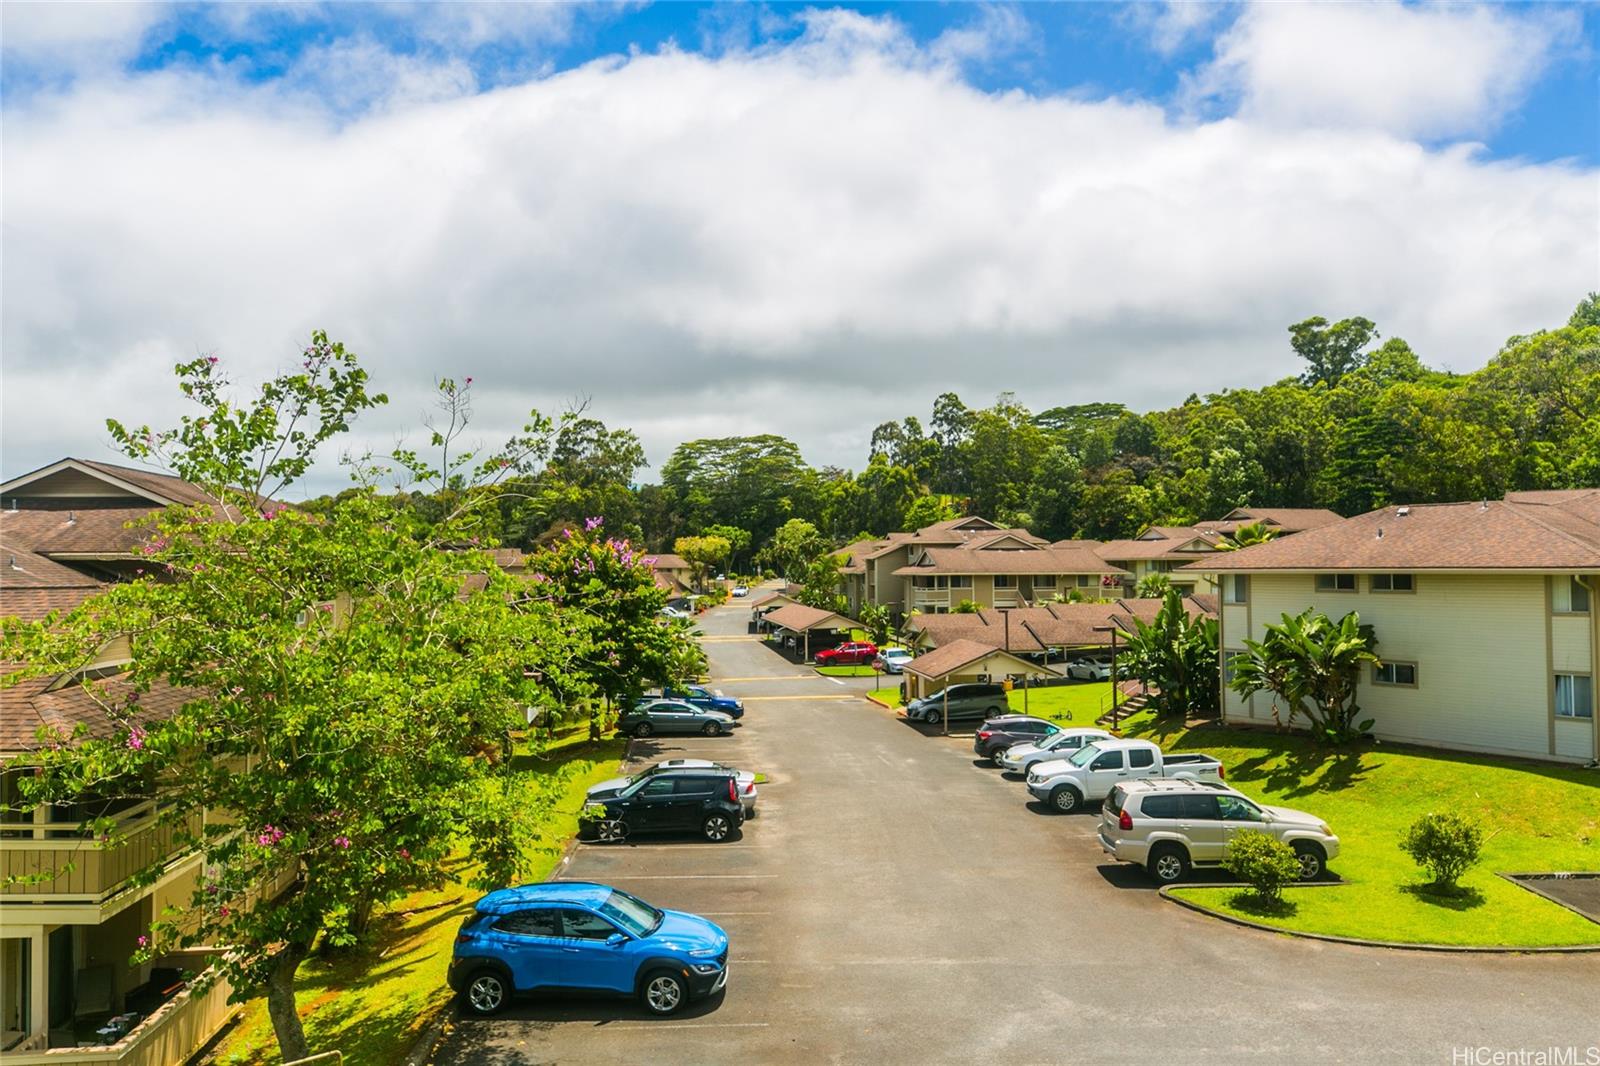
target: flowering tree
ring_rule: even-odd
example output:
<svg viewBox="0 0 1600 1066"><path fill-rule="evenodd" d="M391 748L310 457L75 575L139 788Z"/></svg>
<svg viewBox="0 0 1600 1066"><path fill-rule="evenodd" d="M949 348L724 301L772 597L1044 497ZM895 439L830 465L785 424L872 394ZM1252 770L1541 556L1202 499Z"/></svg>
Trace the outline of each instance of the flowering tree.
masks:
<svg viewBox="0 0 1600 1066"><path fill-rule="evenodd" d="M448 450L465 423L467 384L441 383L442 407L453 416L432 438L442 458L431 480L459 491L454 509L425 529L403 506L369 488L346 495L322 515L306 515L263 498L309 469L317 449L377 402L353 357L318 333L299 372L272 380L253 401L237 405L212 358L178 367L182 388L203 410L170 432L110 427L135 458L156 458L207 489L214 505L164 511L152 523L143 574L44 624L5 623L0 659L29 664L10 678L75 670L114 637L129 636L134 659L113 688L85 679L83 689L100 701L106 721L73 737L41 735L27 799L43 802L80 796L161 795L161 818L203 856L203 879L187 906L159 917L142 942L146 957L189 944L228 945L218 964L241 999L264 990L282 1056L293 1060L309 1053L294 999L296 969L320 936L336 944L351 939L370 905L446 880L446 858L466 850L488 886L515 879L528 841L509 760L498 758L528 705L586 697L653 667L660 652L652 630L615 628L614 604L641 616L651 604L628 548L576 537L540 564L561 565L557 592L541 595L473 548L475 509L502 475L524 471L543 454L542 420L492 455ZM140 712L156 690L175 692L181 706L159 716ZM420 479L430 468L417 454L399 452L394 463ZM270 906L254 906L266 887L289 886ZM94 829L115 835L109 819Z"/></svg>

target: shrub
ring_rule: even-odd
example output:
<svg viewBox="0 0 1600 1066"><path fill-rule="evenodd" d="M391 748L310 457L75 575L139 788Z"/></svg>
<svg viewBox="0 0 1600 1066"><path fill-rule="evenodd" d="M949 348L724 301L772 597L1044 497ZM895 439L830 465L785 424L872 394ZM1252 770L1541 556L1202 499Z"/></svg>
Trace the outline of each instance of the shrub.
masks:
<svg viewBox="0 0 1600 1066"><path fill-rule="evenodd" d="M1280 899L1283 888L1298 879L1300 872L1300 863L1291 846L1265 833L1254 830L1243 830L1233 836L1223 865L1232 874L1252 886L1258 899L1264 902L1275 902Z"/></svg>
<svg viewBox="0 0 1600 1066"><path fill-rule="evenodd" d="M1451 813L1429 813L1416 820L1409 828L1400 842L1400 847L1433 876L1433 886L1443 890L1454 890L1460 877L1479 860L1484 833L1478 823Z"/></svg>

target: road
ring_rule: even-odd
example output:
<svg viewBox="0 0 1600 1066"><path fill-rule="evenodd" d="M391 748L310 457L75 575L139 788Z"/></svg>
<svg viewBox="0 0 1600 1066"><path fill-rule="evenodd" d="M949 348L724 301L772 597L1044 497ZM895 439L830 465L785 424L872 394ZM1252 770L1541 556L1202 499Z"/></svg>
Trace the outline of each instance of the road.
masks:
<svg viewBox="0 0 1600 1066"><path fill-rule="evenodd" d="M1273 935L1223 924L1161 900L1139 870L1102 863L1092 815L1054 816L1030 804L1021 784L975 764L969 741L927 736L857 695L869 682L837 682L805 672L743 635L747 612L737 605L709 612L703 623L714 685L747 701L746 723L732 738L657 739L635 757L705 756L764 772L759 815L739 840L719 846L691 840L579 847L559 877L616 884L658 905L710 915L731 934L730 982L726 994L666 1021L649 1019L632 1003L571 999L522 1003L493 1020L461 1019L435 1057L442 1064L585 1063L1079 1063L1394 1062L1451 1064L1455 1048L1517 1049L1600 1045L1600 955L1514 956L1364 949Z"/></svg>

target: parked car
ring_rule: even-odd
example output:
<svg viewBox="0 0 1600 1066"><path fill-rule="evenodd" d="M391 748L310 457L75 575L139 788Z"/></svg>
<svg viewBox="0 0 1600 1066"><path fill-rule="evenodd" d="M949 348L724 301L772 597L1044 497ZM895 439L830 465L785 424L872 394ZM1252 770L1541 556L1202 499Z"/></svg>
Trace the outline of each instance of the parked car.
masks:
<svg viewBox="0 0 1600 1066"><path fill-rule="evenodd" d="M660 613L663 617L675 619L689 619L693 617L692 612L668 605L661 608Z"/></svg>
<svg viewBox="0 0 1600 1066"><path fill-rule="evenodd" d="M731 590L731 596L737 598L742 598L748 596L750 590L747 585L741 583L734 586Z"/></svg>
<svg viewBox="0 0 1600 1066"><path fill-rule="evenodd" d="M1023 715L1008 714L983 721L974 734L974 752L981 757L991 759L998 765L1002 753L1012 745L1028 741L1037 741L1051 736L1060 731L1060 727L1044 719Z"/></svg>
<svg viewBox="0 0 1600 1066"><path fill-rule="evenodd" d="M1227 855L1232 837L1242 830L1259 830L1291 845L1300 861L1302 880L1312 880L1324 874L1327 862L1339 854L1339 840L1325 822L1310 814L1288 808L1260 805L1220 783L1146 780L1116 784L1103 805L1099 838L1103 851L1118 861L1143 865L1154 880L1166 884L1183 879L1194 865L1219 865Z"/></svg>
<svg viewBox="0 0 1600 1066"><path fill-rule="evenodd" d="M1026 773L1034 764L1065 758L1085 744L1114 739L1113 735L1102 729L1085 727L1081 728L1062 729L1051 735L1035 742L1021 742L1012 745L1001 752L998 763L1003 770L1018 773Z"/></svg>
<svg viewBox="0 0 1600 1066"><path fill-rule="evenodd" d="M889 674L899 674L903 672L905 665L915 659L915 654L908 649L902 648L886 648L879 651L872 664L877 669Z"/></svg>
<svg viewBox="0 0 1600 1066"><path fill-rule="evenodd" d="M912 701L906 705L905 712L908 718L938 725L947 712L951 721L989 718L999 716L1008 705L1007 694L1000 683L965 683L952 685L929 695Z"/></svg>
<svg viewBox="0 0 1600 1066"><path fill-rule="evenodd" d="M722 712L704 709L680 700L660 699L641 703L620 716L617 727L620 732L636 737L646 737L656 733L698 733L708 736L730 733L735 725L734 718Z"/></svg>
<svg viewBox="0 0 1600 1066"><path fill-rule="evenodd" d="M815 653L814 660L817 666L853 665L870 663L878 652L877 646L870 642L849 642Z"/></svg>
<svg viewBox="0 0 1600 1066"><path fill-rule="evenodd" d="M1079 810L1087 803L1102 801L1118 783L1135 779L1172 778L1207 781L1221 781L1225 775L1221 762L1211 756L1198 753L1166 754L1154 743L1142 740L1118 739L1087 744L1066 759L1038 763L1030 770L1026 779L1029 793L1063 813Z"/></svg>
<svg viewBox="0 0 1600 1066"><path fill-rule="evenodd" d="M687 702L703 709L720 711L736 719L742 718L745 712L743 703L736 699L694 684L665 687L657 698Z"/></svg>
<svg viewBox="0 0 1600 1066"><path fill-rule="evenodd" d="M586 796L590 800L603 800L619 793L629 786L666 771L687 769L724 771L734 774L745 819L755 817L758 794L754 772L741 771L710 760L683 758L676 758L661 761L630 776L610 779L588 788Z"/></svg>
<svg viewBox="0 0 1600 1066"><path fill-rule="evenodd" d="M641 833L677 833L698 832L714 844L727 841L745 819L735 771L716 769L670 770L651 775L610 795L585 800L582 820L593 826L593 834L603 841L617 841Z"/></svg>
<svg viewBox="0 0 1600 1066"><path fill-rule="evenodd" d="M1094 681L1109 680L1111 676L1111 667L1109 663L1097 660L1085 659L1071 661L1064 670L1069 678Z"/></svg>
<svg viewBox="0 0 1600 1066"><path fill-rule="evenodd" d="M728 936L717 924L689 913L658 909L621 890L598 884L555 881L498 890L483 897L458 930L447 979L468 1012L484 1017L498 1013L518 994L550 989L573 989L638 997L645 1009L655 1015L670 1015L690 1002L721 991L727 982Z"/></svg>

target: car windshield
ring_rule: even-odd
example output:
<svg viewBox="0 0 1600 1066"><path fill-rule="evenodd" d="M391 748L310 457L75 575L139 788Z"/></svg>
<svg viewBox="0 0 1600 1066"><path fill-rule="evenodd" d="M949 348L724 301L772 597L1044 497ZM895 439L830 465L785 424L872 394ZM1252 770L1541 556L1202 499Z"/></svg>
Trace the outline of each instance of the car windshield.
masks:
<svg viewBox="0 0 1600 1066"><path fill-rule="evenodd" d="M1073 766L1080 767L1088 765L1100 752L1098 746L1091 744L1081 748L1067 759Z"/></svg>
<svg viewBox="0 0 1600 1066"><path fill-rule="evenodd" d="M1058 731L1039 741L1037 746L1042 750L1052 750L1070 740L1073 735L1063 731Z"/></svg>
<svg viewBox="0 0 1600 1066"><path fill-rule="evenodd" d="M614 889L598 909L601 913L632 934L639 937L648 936L660 926L664 916L663 912L624 892Z"/></svg>

